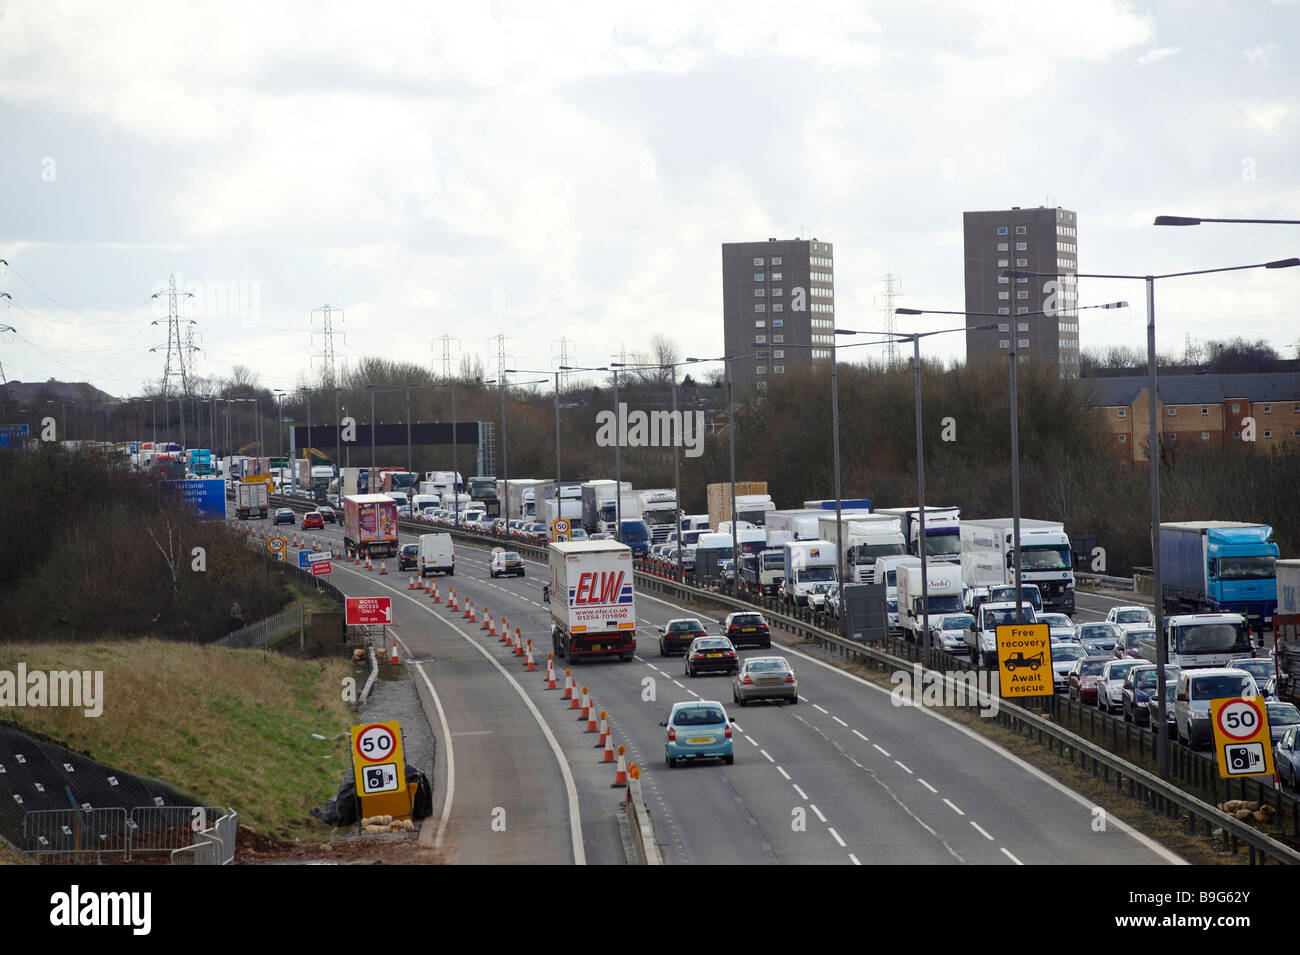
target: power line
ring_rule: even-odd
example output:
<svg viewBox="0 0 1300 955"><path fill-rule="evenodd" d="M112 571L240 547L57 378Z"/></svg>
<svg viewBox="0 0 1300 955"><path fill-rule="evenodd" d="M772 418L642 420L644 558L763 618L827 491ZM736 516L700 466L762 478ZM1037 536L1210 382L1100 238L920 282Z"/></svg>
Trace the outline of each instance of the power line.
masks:
<svg viewBox="0 0 1300 955"><path fill-rule="evenodd" d="M336 352L334 342L333 316L337 315L340 323L344 322L344 313L342 309L336 309L326 304L321 307L313 310L311 316L313 325L317 315L321 315L323 327L320 333L322 337L322 350L319 358L328 382L332 384L336 383L338 379L338 369L336 363ZM313 330L312 336L313 340L317 333Z"/></svg>

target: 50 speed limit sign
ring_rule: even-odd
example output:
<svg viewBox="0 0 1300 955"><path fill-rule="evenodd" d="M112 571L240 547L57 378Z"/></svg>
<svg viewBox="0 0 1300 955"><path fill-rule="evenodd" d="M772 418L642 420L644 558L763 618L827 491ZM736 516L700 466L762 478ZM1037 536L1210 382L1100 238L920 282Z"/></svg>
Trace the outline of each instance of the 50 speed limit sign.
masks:
<svg viewBox="0 0 1300 955"><path fill-rule="evenodd" d="M1232 741L1242 741L1252 739L1265 724L1261 710L1252 700L1242 698L1229 701L1219 709L1216 718L1218 729Z"/></svg>
<svg viewBox="0 0 1300 955"><path fill-rule="evenodd" d="M1271 740L1266 705L1262 697L1219 698L1211 701L1211 721L1214 738L1216 758L1221 776L1225 778L1244 776L1272 775L1274 771Z"/></svg>
<svg viewBox="0 0 1300 955"><path fill-rule="evenodd" d="M356 755L362 760L368 762L383 762L391 759L397 747L396 733L387 724L376 724L359 728L360 732L355 735L355 745Z"/></svg>

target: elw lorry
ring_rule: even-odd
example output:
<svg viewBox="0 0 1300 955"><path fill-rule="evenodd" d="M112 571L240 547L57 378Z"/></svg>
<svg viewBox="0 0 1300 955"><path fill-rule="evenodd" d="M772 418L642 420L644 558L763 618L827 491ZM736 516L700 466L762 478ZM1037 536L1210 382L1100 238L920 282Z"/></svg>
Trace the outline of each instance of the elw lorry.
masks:
<svg viewBox="0 0 1300 955"><path fill-rule="evenodd" d="M571 662L579 658L617 655L624 662L631 661L636 648L636 622L632 549L615 541L603 541L552 542L549 546L549 602L552 624L553 649L556 657Z"/></svg>

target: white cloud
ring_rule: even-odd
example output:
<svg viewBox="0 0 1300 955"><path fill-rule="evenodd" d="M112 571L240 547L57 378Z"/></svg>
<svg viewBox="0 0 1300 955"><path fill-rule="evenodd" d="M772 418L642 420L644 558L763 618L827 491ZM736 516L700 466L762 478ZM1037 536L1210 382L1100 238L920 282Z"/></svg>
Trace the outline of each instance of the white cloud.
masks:
<svg viewBox="0 0 1300 955"><path fill-rule="evenodd" d="M1146 65L1175 55L1181 52L1181 47L1160 47L1151 50L1139 58L1137 62L1141 65Z"/></svg>

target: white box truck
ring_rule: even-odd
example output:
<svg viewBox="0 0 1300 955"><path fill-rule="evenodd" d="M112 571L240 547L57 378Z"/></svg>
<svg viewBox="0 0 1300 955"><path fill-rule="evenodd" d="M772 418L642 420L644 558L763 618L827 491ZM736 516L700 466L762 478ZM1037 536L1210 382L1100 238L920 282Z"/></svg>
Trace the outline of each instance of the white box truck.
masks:
<svg viewBox="0 0 1300 955"><path fill-rule="evenodd" d="M836 548L833 542L824 540L791 541L783 545L784 562L782 591L786 602L796 606L807 605L809 593L816 584L834 582L836 578Z"/></svg>
<svg viewBox="0 0 1300 955"><path fill-rule="evenodd" d="M817 540L820 533L819 520L826 512L819 509L794 509L792 510L773 510L765 513L765 530L768 548L782 547L785 543L800 540Z"/></svg>
<svg viewBox="0 0 1300 955"><path fill-rule="evenodd" d="M1075 585L1070 542L1062 523L1021 518L1021 583L1033 583L1039 587L1045 609L1069 613L1075 610ZM1011 518L961 521L960 528L962 577L967 588L1014 583L1013 522Z"/></svg>
<svg viewBox="0 0 1300 955"><path fill-rule="evenodd" d="M882 516L859 510L841 511L839 524L844 538L841 545L844 557L845 573L850 582L872 582L875 561L880 557L906 554L906 547L897 517ZM820 539L836 541L837 521L834 513L822 512L819 523Z"/></svg>
<svg viewBox="0 0 1300 955"><path fill-rule="evenodd" d="M631 492L631 483L602 479L584 482L580 485L582 508L581 522L584 529L590 534L601 532L605 524L612 526L615 519L615 495L618 488L625 492Z"/></svg>
<svg viewBox="0 0 1300 955"><path fill-rule="evenodd" d="M960 539L960 507L932 507L927 505L925 509L926 555L928 560L959 563L961 554ZM915 506L876 509L875 514L895 516L899 518L909 554L920 557L920 508Z"/></svg>
<svg viewBox="0 0 1300 955"><path fill-rule="evenodd" d="M927 559L927 584L925 590L928 601L928 611L932 625L937 617L949 613L958 613L962 611L962 585L959 564L950 562L931 562ZM897 597L898 602L899 626L907 638L919 642L923 632L923 609L921 587L921 569L918 565L907 567L899 572Z"/></svg>
<svg viewBox="0 0 1300 955"><path fill-rule="evenodd" d="M549 545L549 603L552 625L553 647L556 657L571 663L580 658L617 655L624 662L631 661L636 647L636 624L633 562L630 548L615 541L579 541L575 542L554 542Z"/></svg>

